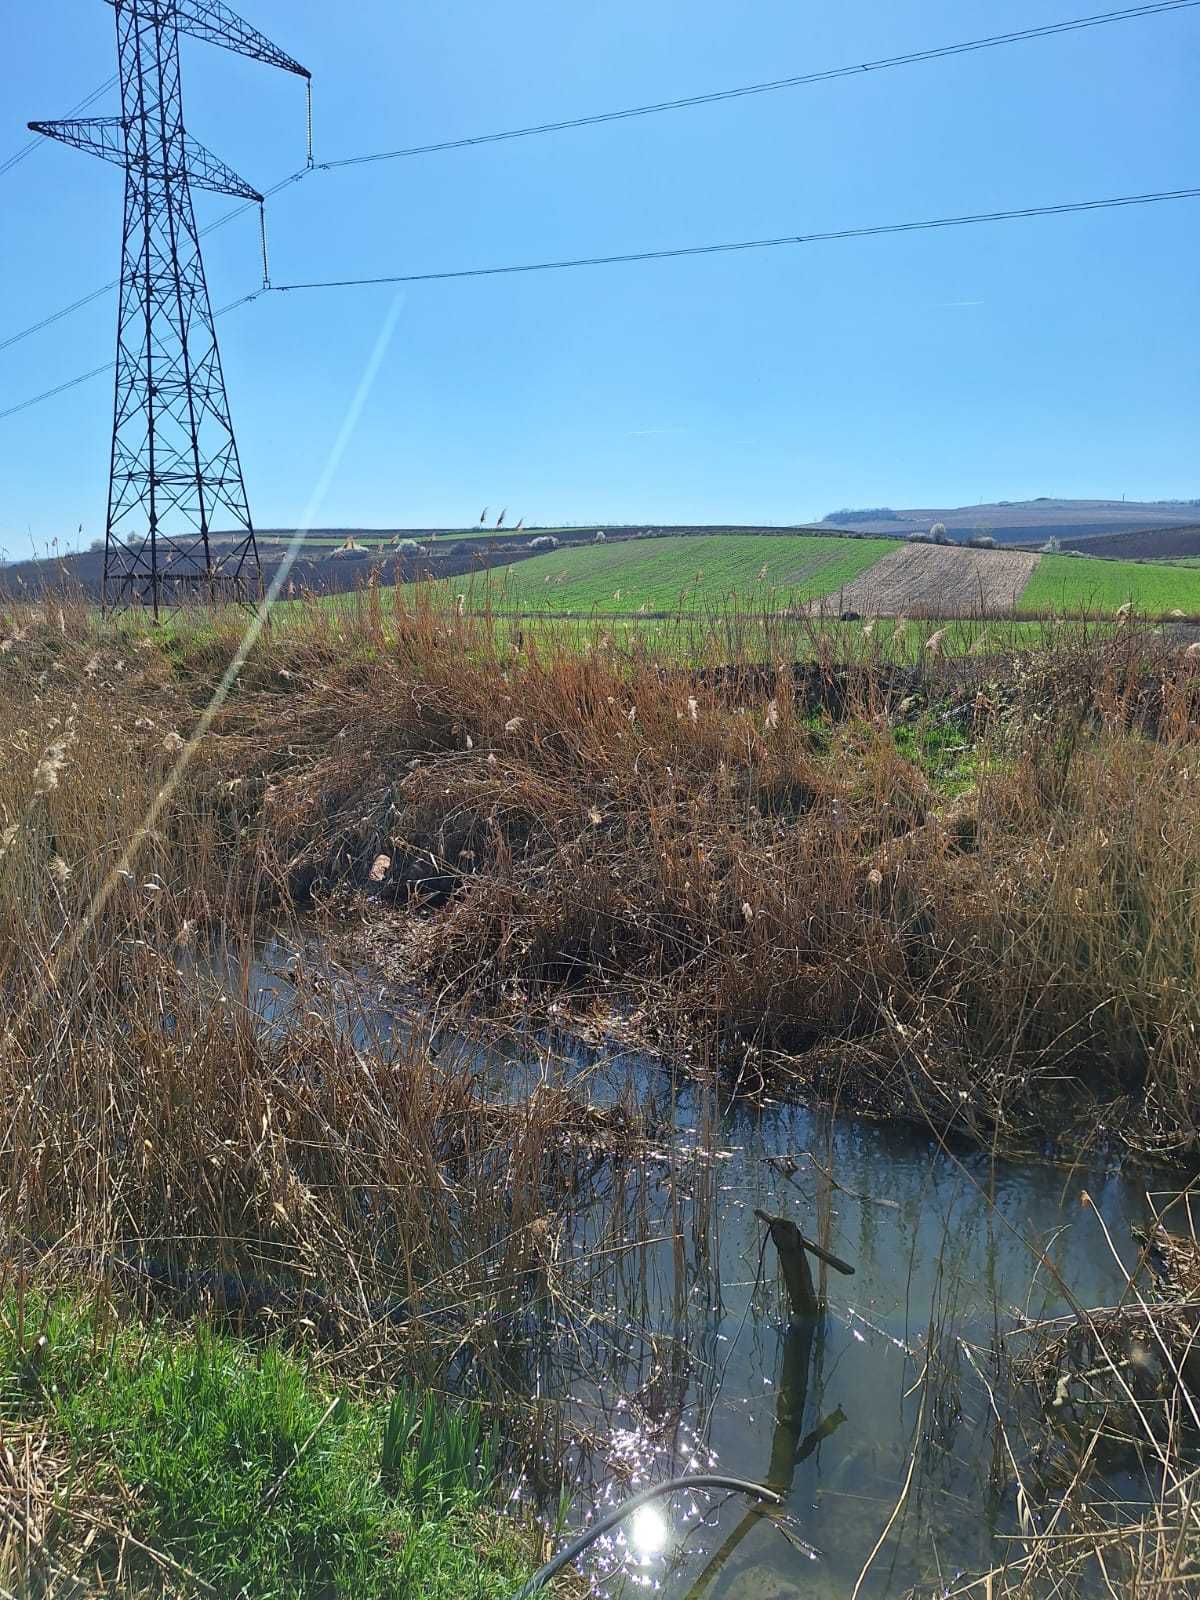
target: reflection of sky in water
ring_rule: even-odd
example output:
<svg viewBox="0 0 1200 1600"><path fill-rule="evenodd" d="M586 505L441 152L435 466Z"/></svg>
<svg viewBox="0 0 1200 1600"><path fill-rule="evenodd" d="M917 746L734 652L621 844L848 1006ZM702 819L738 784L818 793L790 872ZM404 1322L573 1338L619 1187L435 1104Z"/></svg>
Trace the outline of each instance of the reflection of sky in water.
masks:
<svg viewBox="0 0 1200 1600"><path fill-rule="evenodd" d="M537 1369L537 1391L569 1400L598 1447L578 1462L573 1489L579 1506L608 1507L650 1482L709 1468L760 1481L783 1477L787 1518L748 1517L743 1500L701 1497L650 1506L593 1551L592 1574L608 1593L654 1591L673 1600L780 1600L789 1594L847 1596L894 1507L906 1473L917 1422L934 1442L914 1477L897 1538L888 1542L863 1589L864 1595L902 1594L911 1584L987 1567L997 1558L990 1534L1012 1527L1010 1496L989 1492L992 1441L987 1403L956 1341L959 1335L986 1352L998 1328L1065 1309L1064 1283L1082 1304L1109 1304L1121 1291L1120 1273L1082 1196L1086 1189L1130 1262L1129 1224L1144 1215L1139 1190L1109 1171L1038 1164L991 1163L981 1155L944 1153L914 1129L822 1115L789 1105L734 1106L712 1119L703 1091L639 1056L601 1056L555 1041L555 1049L470 1047L489 1095L518 1095L538 1081L575 1082L596 1102L629 1100L665 1125L659 1150L597 1179L581 1202L560 1255L581 1323ZM811 1234L825 1206L829 1248L856 1266L853 1278L828 1273L828 1315L808 1347L787 1341L771 1248L756 1292L764 1231L754 1207L789 1215ZM412 1024L327 980L317 985L321 1013L340 1015L361 1048L384 1048ZM286 947L273 946L251 976L250 1001L267 1020L283 1020L293 1003ZM931 1338L955 1383L922 1386L921 1375ZM796 1163L791 1177L769 1158L787 1155Z"/></svg>

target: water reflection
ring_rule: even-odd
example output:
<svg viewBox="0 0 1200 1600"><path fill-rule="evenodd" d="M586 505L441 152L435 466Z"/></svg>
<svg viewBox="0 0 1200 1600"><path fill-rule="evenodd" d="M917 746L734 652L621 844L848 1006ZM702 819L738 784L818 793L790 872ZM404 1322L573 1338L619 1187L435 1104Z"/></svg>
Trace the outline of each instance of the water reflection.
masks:
<svg viewBox="0 0 1200 1600"><path fill-rule="evenodd" d="M609 1592L653 1590L673 1600L779 1600L788 1595L849 1595L894 1517L860 1591L865 1596L901 1595L917 1584L945 1588L956 1573L987 1569L1017 1525L1008 1471L993 1472L991 1411L961 1341L988 1353L1022 1320L1113 1301L1124 1287L1120 1271L1082 1197L1085 1189L1131 1266L1130 1226L1146 1216L1141 1194L1114 1170L999 1161L948 1152L914 1130L831 1116L790 1105L723 1104L718 1084L700 1085L638 1055L582 1049L559 1039L469 1046L481 1091L496 1100L569 1085L600 1106L634 1105L662 1137L624 1162L598 1160L552 1247L553 1260L530 1307L530 1341L509 1351L511 1384L558 1408L574 1501L583 1513L617 1503L639 1486L710 1467L775 1486L787 1495L783 1518L706 1498L647 1508L592 1554L594 1580ZM757 1211L789 1216L855 1268L853 1278L816 1270L824 1315L800 1325L791 1320ZM322 1013L337 1016L360 1048L386 1051L426 1023L387 995L364 1002L362 990L324 973L317 987ZM309 957L276 944L248 977L236 967L240 998L276 1025L315 994L292 980ZM544 1492L553 1495L565 1458L546 1460Z"/></svg>
<svg viewBox="0 0 1200 1600"><path fill-rule="evenodd" d="M629 1520L628 1539L634 1558L641 1563L647 1563L662 1552L666 1548L670 1535L670 1529L665 1516L655 1506L647 1505L639 1508Z"/></svg>

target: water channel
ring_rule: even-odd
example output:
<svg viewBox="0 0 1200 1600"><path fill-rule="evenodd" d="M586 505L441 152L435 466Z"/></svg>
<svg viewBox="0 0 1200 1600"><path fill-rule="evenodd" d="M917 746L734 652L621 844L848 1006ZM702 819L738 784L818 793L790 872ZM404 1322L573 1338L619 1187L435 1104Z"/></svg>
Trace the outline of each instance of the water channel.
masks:
<svg viewBox="0 0 1200 1600"><path fill-rule="evenodd" d="M891 1529L858 1589L863 1597L952 1592L959 1575L983 1571L1021 1550L1012 1474L1001 1452L988 1393L971 1359L986 1376L998 1339L1019 1348L1023 1321L1117 1301L1125 1284L1117 1256L1133 1264L1131 1226L1148 1216L1147 1183L1122 1176L1115 1166L996 1161L981 1153L948 1150L920 1131L781 1104L716 1103L715 1091L647 1056L544 1039L471 1049L489 1095L518 1097L539 1081L573 1084L595 1104L634 1104L658 1132L647 1152L594 1178L558 1247L559 1274L570 1287L570 1323L522 1373L540 1401L554 1402L590 1445L571 1454L572 1526L644 1485L690 1471L716 1469L777 1486L786 1496L786 1517L749 1516L742 1499L678 1498L592 1549L588 1572L603 1595L655 1593L669 1600L782 1600L789 1596L850 1597L890 1518ZM855 1270L823 1275L827 1312L816 1327L792 1327L759 1211L789 1216ZM362 1049L382 1050L415 1023L402 998L333 983L325 992ZM287 1021L295 956L282 941L266 948L252 975L251 1002L271 1026ZM1147 1491L1132 1475L1105 1480L1105 1492L1136 1500Z"/></svg>

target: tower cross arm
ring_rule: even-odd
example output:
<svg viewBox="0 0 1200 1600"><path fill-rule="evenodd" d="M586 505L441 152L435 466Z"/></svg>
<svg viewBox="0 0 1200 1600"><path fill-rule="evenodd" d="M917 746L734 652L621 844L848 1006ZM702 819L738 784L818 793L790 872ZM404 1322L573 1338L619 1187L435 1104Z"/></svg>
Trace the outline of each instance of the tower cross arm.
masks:
<svg viewBox="0 0 1200 1600"><path fill-rule="evenodd" d="M191 185L213 192L238 197L257 202L262 202L263 196L190 134L185 136L188 175Z"/></svg>
<svg viewBox="0 0 1200 1600"><path fill-rule="evenodd" d="M29 122L29 129L87 152L127 169L141 164L130 160L125 145L126 124L122 118L100 118ZM191 135L184 134L186 176L192 187L257 202L264 198L260 193ZM184 177L184 172L154 175Z"/></svg>
<svg viewBox="0 0 1200 1600"><path fill-rule="evenodd" d="M246 22L221 0L173 0L173 7L179 29L194 36L307 79L311 73ZM108 4L118 7L129 0L108 0Z"/></svg>
<svg viewBox="0 0 1200 1600"><path fill-rule="evenodd" d="M49 121L32 121L27 125L30 131L50 137L124 167L127 163L125 145L125 124L120 117L106 118L68 119Z"/></svg>

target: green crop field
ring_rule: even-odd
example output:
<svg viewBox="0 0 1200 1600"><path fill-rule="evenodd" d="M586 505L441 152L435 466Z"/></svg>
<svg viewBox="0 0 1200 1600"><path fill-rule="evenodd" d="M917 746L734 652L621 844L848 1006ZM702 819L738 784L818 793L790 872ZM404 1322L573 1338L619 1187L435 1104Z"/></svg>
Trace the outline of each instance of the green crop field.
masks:
<svg viewBox="0 0 1200 1600"><path fill-rule="evenodd" d="M1177 609L1188 615L1200 614L1200 572L1168 565L1154 565L1058 555L1044 555L1020 597L1020 610L1110 613L1130 601L1139 610L1152 615L1163 615Z"/></svg>
<svg viewBox="0 0 1200 1600"><path fill-rule="evenodd" d="M835 594L897 546L894 540L811 536L727 535L676 536L573 547L537 556L470 581L472 609L488 600L495 608L566 613L665 611L722 604L735 594L743 604L791 602ZM447 585L463 593L464 579L450 579Z"/></svg>
<svg viewBox="0 0 1200 1600"><path fill-rule="evenodd" d="M1107 622L1017 620L940 622L930 619L900 622L887 617L868 624L825 618L789 619L730 614L726 617L580 619L549 615L533 620L502 619L495 624L500 637L507 631L573 649L599 648L637 655L643 652L683 666L706 667L734 660L793 660L877 661L911 665L925 657L927 640L939 634L939 654L946 658L998 656L1041 649L1079 647L1111 635L1115 625Z"/></svg>

